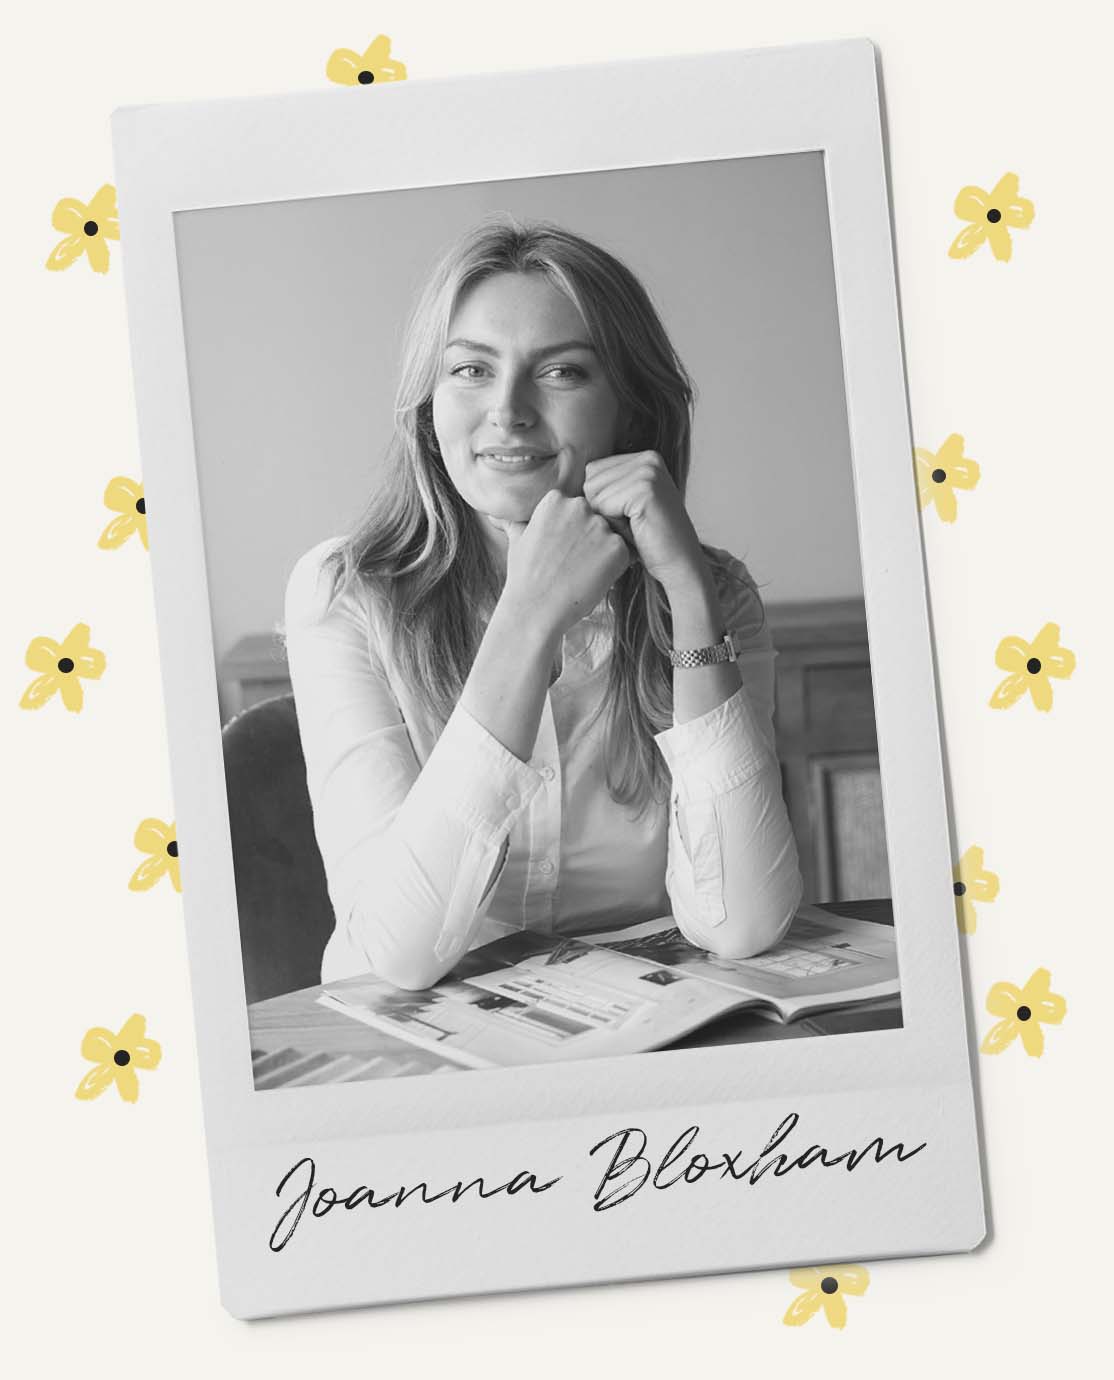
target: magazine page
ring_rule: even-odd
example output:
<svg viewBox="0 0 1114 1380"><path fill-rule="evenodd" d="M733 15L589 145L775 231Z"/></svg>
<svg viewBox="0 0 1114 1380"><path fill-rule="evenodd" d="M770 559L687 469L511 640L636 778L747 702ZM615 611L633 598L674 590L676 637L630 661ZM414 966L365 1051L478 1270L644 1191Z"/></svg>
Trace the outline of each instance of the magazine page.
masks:
<svg viewBox="0 0 1114 1380"><path fill-rule="evenodd" d="M770 1003L787 1021L803 1013L895 994L899 989L894 930L890 926L841 917L806 904L798 912L785 938L769 951L744 960L721 959L689 943L668 917L592 936L592 943L729 989L741 995Z"/></svg>
<svg viewBox="0 0 1114 1380"><path fill-rule="evenodd" d="M370 975L328 985L318 1001L417 1046L437 1050L444 1058L474 1068L530 1064L640 1052L657 1048L748 1002L747 996L696 980L698 976L575 939L515 934L469 953L451 978L426 991L409 992Z"/></svg>

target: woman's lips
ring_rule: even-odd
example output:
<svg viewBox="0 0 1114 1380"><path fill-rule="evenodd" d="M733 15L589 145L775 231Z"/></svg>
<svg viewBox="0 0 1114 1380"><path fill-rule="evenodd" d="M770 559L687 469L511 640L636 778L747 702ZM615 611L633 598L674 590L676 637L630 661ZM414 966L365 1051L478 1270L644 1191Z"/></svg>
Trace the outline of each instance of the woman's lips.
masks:
<svg viewBox="0 0 1114 1380"><path fill-rule="evenodd" d="M528 473L536 470L555 458L555 453L548 454L532 453L518 456L514 455L501 455L490 452L478 452L477 459L487 467L503 474L511 474Z"/></svg>

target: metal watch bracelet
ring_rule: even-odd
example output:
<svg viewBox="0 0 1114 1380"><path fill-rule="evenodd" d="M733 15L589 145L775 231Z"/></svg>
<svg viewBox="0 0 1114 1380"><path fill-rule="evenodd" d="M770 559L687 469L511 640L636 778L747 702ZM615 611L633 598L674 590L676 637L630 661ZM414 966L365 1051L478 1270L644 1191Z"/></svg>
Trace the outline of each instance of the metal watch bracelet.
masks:
<svg viewBox="0 0 1114 1380"><path fill-rule="evenodd" d="M721 641L710 646L697 649L685 650L670 649L669 656L671 666L679 668L693 668L737 660L737 653L729 630Z"/></svg>

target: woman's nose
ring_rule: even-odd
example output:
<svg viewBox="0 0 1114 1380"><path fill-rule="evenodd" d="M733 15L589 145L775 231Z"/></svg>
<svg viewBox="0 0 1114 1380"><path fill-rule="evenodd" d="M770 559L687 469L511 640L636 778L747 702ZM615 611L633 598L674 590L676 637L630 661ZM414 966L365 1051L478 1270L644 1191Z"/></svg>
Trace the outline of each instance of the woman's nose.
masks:
<svg viewBox="0 0 1114 1380"><path fill-rule="evenodd" d="M495 384L488 408L489 419L493 425L505 429L530 425L537 418L528 395L528 385L512 378L508 378Z"/></svg>

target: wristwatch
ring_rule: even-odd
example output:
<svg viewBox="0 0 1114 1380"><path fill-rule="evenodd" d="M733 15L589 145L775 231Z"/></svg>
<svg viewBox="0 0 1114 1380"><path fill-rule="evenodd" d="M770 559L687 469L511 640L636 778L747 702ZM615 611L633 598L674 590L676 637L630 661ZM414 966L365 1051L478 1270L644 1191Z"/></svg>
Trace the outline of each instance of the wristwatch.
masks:
<svg viewBox="0 0 1114 1380"><path fill-rule="evenodd" d="M692 668L737 660L737 653L730 631L726 631L721 641L710 646L691 650L669 650L669 658L673 667Z"/></svg>

